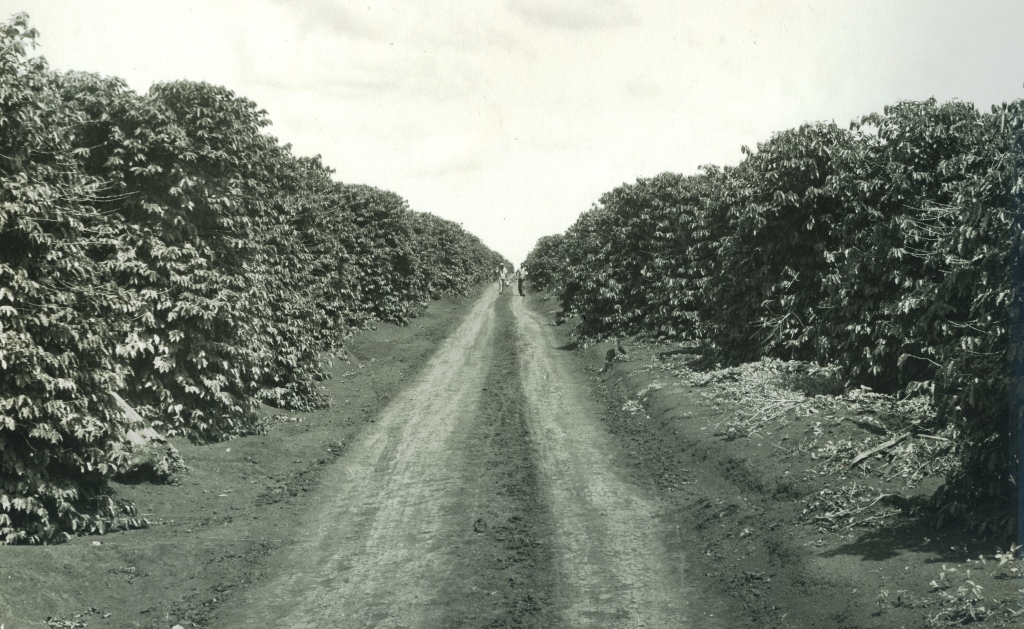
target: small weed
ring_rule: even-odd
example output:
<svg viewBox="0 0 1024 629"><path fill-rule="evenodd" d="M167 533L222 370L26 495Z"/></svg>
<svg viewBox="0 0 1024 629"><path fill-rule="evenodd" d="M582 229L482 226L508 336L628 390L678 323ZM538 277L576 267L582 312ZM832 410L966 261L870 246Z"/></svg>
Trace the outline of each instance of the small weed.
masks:
<svg viewBox="0 0 1024 629"><path fill-rule="evenodd" d="M90 616L98 616L105 619L112 615L108 613L104 614L95 608L90 608L85 611L74 615L70 618L50 617L46 618L46 627L56 629L84 629L88 626L88 622L84 619Z"/></svg>
<svg viewBox="0 0 1024 629"><path fill-rule="evenodd" d="M909 594L908 590L897 590L894 598L888 590L882 588L876 598L876 606L879 607L879 614L890 608L908 608L910 609L928 607L928 602L926 599Z"/></svg>
<svg viewBox="0 0 1024 629"><path fill-rule="evenodd" d="M639 400L635 399L629 399L623 406L621 410L624 412L628 412L631 415L637 415L645 410L643 404Z"/></svg>
<svg viewBox="0 0 1024 629"><path fill-rule="evenodd" d="M1019 557L1022 546L1013 543L1007 551L997 551L994 557L998 562L992 577L998 579L1019 578L1024 572L1024 561ZM985 563L983 557L981 562Z"/></svg>
<svg viewBox="0 0 1024 629"><path fill-rule="evenodd" d="M111 569L110 572L114 574L120 574L125 582L132 583L139 575L137 568L133 566L126 566L126 567Z"/></svg>
<svg viewBox="0 0 1024 629"><path fill-rule="evenodd" d="M930 583L933 590L938 593L941 610L937 615L928 617L928 627L938 628L955 627L985 620L990 612L982 603L986 600L982 593L982 587L970 579L970 569L966 570L962 579L958 581L959 573L956 568L943 565L939 577Z"/></svg>
<svg viewBox="0 0 1024 629"><path fill-rule="evenodd" d="M635 416L641 413L645 412L649 396L655 391L663 388L663 384L653 383L639 391L635 397L626 401L621 410Z"/></svg>

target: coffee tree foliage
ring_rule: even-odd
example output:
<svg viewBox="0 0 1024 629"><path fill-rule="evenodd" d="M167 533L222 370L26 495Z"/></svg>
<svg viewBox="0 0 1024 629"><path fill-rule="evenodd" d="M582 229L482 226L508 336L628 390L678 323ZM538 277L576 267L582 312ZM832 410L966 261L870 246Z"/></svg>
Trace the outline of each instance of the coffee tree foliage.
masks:
<svg viewBox="0 0 1024 629"><path fill-rule="evenodd" d="M559 234L541 237L528 255L523 264L527 271L531 285L541 290L555 292L560 292L562 286L561 271L564 265L565 257L561 250L564 237Z"/></svg>
<svg viewBox="0 0 1024 629"><path fill-rule="evenodd" d="M532 274L560 287L564 311L581 316L580 333L596 338L625 333L672 339L701 339L719 361L733 363L769 356L838 366L851 386L863 385L904 395L928 395L936 408L933 427L953 436L960 463L936 497L942 516L964 518L981 504L995 508L978 525L993 530L1011 526L1014 489L1019 474L1022 410L1021 357L1022 179L1024 104L1019 100L982 113L966 102L900 102L856 121L846 130L834 124L808 124L776 134L753 149L744 149L744 159L735 167L706 166L693 176L665 174L621 186L606 194L562 235L542 239L530 257Z"/></svg>
<svg viewBox="0 0 1024 629"><path fill-rule="evenodd" d="M454 222L426 213L410 214L417 291L435 298L445 294L464 294L474 285L493 279L493 271L503 260L499 259L484 246L479 239Z"/></svg>
<svg viewBox="0 0 1024 629"><path fill-rule="evenodd" d="M691 332L694 280L685 264L686 247L691 241L693 233L676 227L692 222L699 202L691 177L666 173L653 178L622 186L602 196L597 205L574 225L564 237L543 239L530 255L526 263L533 281L562 287L563 306L567 311L585 314L582 331L594 335L651 332L663 337L678 338Z"/></svg>
<svg viewBox="0 0 1024 629"><path fill-rule="evenodd" d="M758 146L756 151L745 150L747 157L731 176L726 195L708 205L721 224L697 304L704 331L722 356L732 361L747 360L766 354L789 358L813 358L817 311L829 266L825 258L834 247L835 227L845 219L835 183L846 161L855 151L855 137L833 124L815 124L780 133Z"/></svg>
<svg viewBox="0 0 1024 629"><path fill-rule="evenodd" d="M104 479L124 464L124 450L118 446L127 422L110 400L107 391L123 389L127 369L114 354L121 323L135 307L135 299L108 277L96 253L112 246L116 238L96 201L105 195L104 184L77 169L68 138L79 123L79 116L60 107L60 96L43 61L27 57L37 33L20 17L0 27L0 325L0 540L11 542L40 542L52 539L64 531L97 531L136 523L133 510L117 504L103 492Z"/></svg>
<svg viewBox="0 0 1024 629"><path fill-rule="evenodd" d="M187 81L156 84L145 95L134 92L121 80L77 72L55 73L33 51L37 34L23 14L0 25L0 543L48 543L76 534L145 525L132 506L113 499L106 482L125 470L131 452L125 434L134 427L110 396L117 392L161 432L205 443L254 431L260 401L299 410L328 405L321 384L329 355L343 352L346 337L376 321L407 322L434 297L465 293L502 259L451 221L413 212L399 195L368 186L339 183L318 158L300 158L265 132L269 119L254 103L219 86Z"/></svg>

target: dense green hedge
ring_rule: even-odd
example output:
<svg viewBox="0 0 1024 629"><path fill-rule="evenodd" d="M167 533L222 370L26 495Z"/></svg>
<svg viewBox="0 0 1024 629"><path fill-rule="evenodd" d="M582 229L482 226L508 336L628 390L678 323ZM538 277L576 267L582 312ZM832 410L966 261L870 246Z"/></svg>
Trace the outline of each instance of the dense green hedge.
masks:
<svg viewBox="0 0 1024 629"><path fill-rule="evenodd" d="M207 442L253 431L259 401L302 410L328 404L318 383L326 377L324 355L341 349L348 334L375 321L404 322L441 294L465 294L503 259L452 222L412 211L399 195L367 186L338 183L318 158L300 158L263 131L270 122L254 103L218 86L185 81L154 85L145 95L133 92L121 80L80 73L54 73L32 51L37 34L20 14L0 28L0 543L56 541L71 533L143 525L131 506L112 500L105 482L125 469L129 454L124 435L132 426L109 395L117 391L161 432Z"/></svg>
<svg viewBox="0 0 1024 629"><path fill-rule="evenodd" d="M1019 451L1012 449L1010 435L1021 423L1020 370L1008 370L1010 359L1020 363L1020 330L1011 338L1011 320L1019 322L1020 276L1011 277L1012 261L1021 257L1024 101L1015 101L982 113L966 102L902 102L856 121L847 130L832 124L809 124L773 135L732 168L705 167L695 175L663 174L609 191L564 234L542 240L527 261L534 276L559 289L565 311L583 316L580 333L596 337L628 333L662 338L703 340L720 361L734 363L764 356L815 361L838 366L851 384L865 384L879 390L930 395L937 410L936 425L955 434L961 463L939 496L944 512L964 516L978 503L996 503L998 516L985 520L988 526L1009 523Z"/></svg>

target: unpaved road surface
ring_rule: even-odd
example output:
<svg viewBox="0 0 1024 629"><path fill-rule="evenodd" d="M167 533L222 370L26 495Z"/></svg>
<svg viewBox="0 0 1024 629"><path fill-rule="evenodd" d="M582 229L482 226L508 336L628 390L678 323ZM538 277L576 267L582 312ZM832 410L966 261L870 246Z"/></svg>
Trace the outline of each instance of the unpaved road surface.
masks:
<svg viewBox="0 0 1024 629"><path fill-rule="evenodd" d="M806 520L808 509L846 483L878 483L888 466L854 477L828 472L819 453L834 443L884 439L863 426L865 412L879 419L892 412L888 402L829 407L829 399L809 398L818 411L781 416L767 429L736 440L717 432L719 423L747 418L748 405L732 401L743 389L730 372L709 384L697 358L674 345L637 343L622 360L599 373L609 343L577 347L571 323L556 328L545 315L553 302L488 290L473 297L442 299L405 327L382 325L351 338L347 357L332 364L325 390L335 402L333 408L300 413L264 408L267 432L209 445L172 439L190 468L171 484L113 484L116 496L132 501L152 525L145 529L76 537L61 545L4 547L0 555L0 627L33 629L51 627L235 629L241 627L742 627L746 629L931 627L957 610L949 596L968 579L984 588L987 627L1020 627L1019 579L997 559L979 569L978 555L993 557L996 541L977 541L962 529L934 530L927 511L895 514L893 527L844 528L833 534ZM956 566L949 590L936 592L928 583ZM891 479L874 491L901 493L903 480Z"/></svg>
<svg viewBox="0 0 1024 629"><path fill-rule="evenodd" d="M615 450L599 421L601 410L577 371L568 367L547 322L526 309L520 297L488 291L474 305L471 312L402 393L367 427L326 475L316 504L274 566L275 573L221 607L212 627L661 627L716 626L688 582L685 558L667 544L669 524L658 501L630 483L615 461Z"/></svg>
<svg viewBox="0 0 1024 629"><path fill-rule="evenodd" d="M676 627L699 626L690 621L695 610L702 627L710 626L703 609L690 607L698 599L685 582L685 557L670 553L663 542L663 524L660 506L624 479L620 470L615 467L612 444L597 419L602 411L574 369L567 369L555 348L556 342L548 321L525 308L521 300L512 303L524 352L521 368L529 402L529 425L536 442L537 460L544 479L543 494L554 516L559 579L558 604L563 627Z"/></svg>

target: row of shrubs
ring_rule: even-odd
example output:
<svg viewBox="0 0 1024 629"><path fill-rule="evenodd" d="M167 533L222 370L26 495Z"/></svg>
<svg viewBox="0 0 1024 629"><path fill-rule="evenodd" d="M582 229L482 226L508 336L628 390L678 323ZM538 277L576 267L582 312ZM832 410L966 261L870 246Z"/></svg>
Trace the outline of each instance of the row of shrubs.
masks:
<svg viewBox="0 0 1024 629"><path fill-rule="evenodd" d="M526 261L534 282L559 293L566 313L584 316L579 332L595 338L626 333L673 340L701 340L719 361L733 364L768 356L837 366L850 385L865 385L880 391L929 395L936 409L935 426L954 438L961 463L937 497L943 516L967 516L984 504L986 517L972 517L980 526L1012 529L1021 466L1022 380L1021 291L1024 100L996 106L984 114L967 102L901 102L842 127L832 123L807 124L773 135L732 167L707 166L690 175L666 173L610 190L564 234L541 238Z"/></svg>
<svg viewBox="0 0 1024 629"><path fill-rule="evenodd" d="M136 427L111 393L119 394L160 432L204 443L254 431L260 401L298 410L327 405L320 383L326 376L324 356L340 352L347 335L376 321L406 322L435 297L466 293L503 260L455 223L412 211L400 196L368 186L338 183L318 158L298 157L263 130L269 123L265 111L222 87L187 81L158 84L140 95L118 79L74 72L55 73L32 50L38 35L21 13L0 26L0 543L42 543L62 540L71 533L143 525L131 505L119 503L109 493L107 481L123 473L132 452L125 435Z"/></svg>

